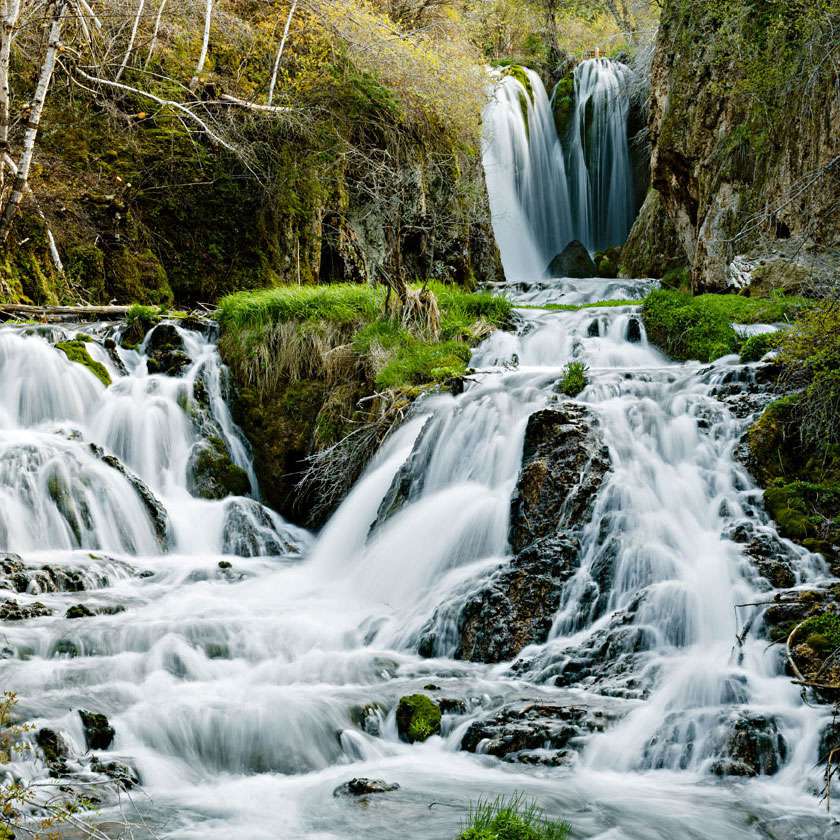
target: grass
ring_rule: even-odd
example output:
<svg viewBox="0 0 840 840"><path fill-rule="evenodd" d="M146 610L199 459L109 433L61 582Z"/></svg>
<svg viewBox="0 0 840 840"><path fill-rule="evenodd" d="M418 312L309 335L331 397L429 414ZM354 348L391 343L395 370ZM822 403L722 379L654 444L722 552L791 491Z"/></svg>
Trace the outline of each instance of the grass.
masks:
<svg viewBox="0 0 840 840"><path fill-rule="evenodd" d="M573 398L579 395L586 387L588 382L587 373L587 367L583 362L577 361L572 361L567 364L564 369L562 378L558 384L559 391L569 397Z"/></svg>
<svg viewBox="0 0 840 840"><path fill-rule="evenodd" d="M549 303L541 305L536 305L514 304L515 308L519 309L538 310L569 311L578 311L593 308L606 308L632 306L638 306L644 304L644 299L628 299L626 300L605 300L581 304L553 304Z"/></svg>
<svg viewBox="0 0 840 840"><path fill-rule="evenodd" d="M499 798L493 801L480 801L470 808L467 824L459 835L457 840L567 840L570 828L566 823L550 820L536 804L519 795L515 795L509 798Z"/></svg>
<svg viewBox="0 0 840 840"><path fill-rule="evenodd" d="M328 354L340 344L348 343L360 365L371 372L372 381L378 389L410 389L444 382L464 375L471 355L470 348L498 327L506 325L510 320L513 307L508 300L486 293L473 293L439 283L431 283L427 286L435 295L440 311L440 331L434 337L417 328L410 328L384 312L385 293L382 288L348 284L308 287L283 287L234 294L221 299L218 313L229 355L232 344L237 344L244 364L252 362L265 369L279 365L285 371L306 370L308 377L329 366ZM334 339L306 343L300 338L327 331ZM292 363L306 348L308 357L307 364ZM267 378L256 374L249 379L256 381Z"/></svg>
<svg viewBox="0 0 840 840"><path fill-rule="evenodd" d="M744 341L733 329L733 324L775 323L790 320L812 304L803 298L774 294L765 298L749 298L736 295L707 294L694 297L679 291L659 289L650 293L643 304L643 316L648 338L675 359L709 362L728 354L739 352Z"/></svg>

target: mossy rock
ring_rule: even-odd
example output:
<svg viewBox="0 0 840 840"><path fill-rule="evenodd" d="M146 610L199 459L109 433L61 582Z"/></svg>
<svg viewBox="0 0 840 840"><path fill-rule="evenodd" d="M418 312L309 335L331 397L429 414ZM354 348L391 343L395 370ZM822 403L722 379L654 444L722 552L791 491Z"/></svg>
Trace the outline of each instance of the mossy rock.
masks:
<svg viewBox="0 0 840 840"><path fill-rule="evenodd" d="M88 369L107 389L112 383L112 379L107 369L101 363L96 361L90 356L86 347L86 342L78 339L60 342L55 345L56 349L61 350L70 361L81 365Z"/></svg>
<svg viewBox="0 0 840 840"><path fill-rule="evenodd" d="M146 304L172 305L174 298L165 269L151 250L147 249L135 254L128 247L123 246L109 253L105 262L107 284L111 297L119 301Z"/></svg>
<svg viewBox="0 0 840 840"><path fill-rule="evenodd" d="M74 280L77 285L84 289L87 297L91 302L107 303L108 299L106 286L105 259L104 252L91 243L68 247L64 257L64 265L67 275Z"/></svg>
<svg viewBox="0 0 840 840"><path fill-rule="evenodd" d="M532 103L534 100L534 92L532 84L526 70L523 66L515 64L511 64L502 71L502 77L512 77L518 81L525 90Z"/></svg>
<svg viewBox="0 0 840 840"><path fill-rule="evenodd" d="M770 352L778 348L784 335L780 332L769 332L751 336L745 340L741 348L740 359L742 363L746 363L757 362L764 358Z"/></svg>
<svg viewBox="0 0 840 840"><path fill-rule="evenodd" d="M213 437L199 445L191 461L190 468L190 489L193 495L206 499L217 500L232 496L246 496L250 491L250 483L247 472L234 463L223 441L217 437Z"/></svg>
<svg viewBox="0 0 840 840"><path fill-rule="evenodd" d="M398 732L402 740L412 743L421 742L432 736L440 733L442 716L439 706L427 696L421 693L402 697L397 708L396 719Z"/></svg>

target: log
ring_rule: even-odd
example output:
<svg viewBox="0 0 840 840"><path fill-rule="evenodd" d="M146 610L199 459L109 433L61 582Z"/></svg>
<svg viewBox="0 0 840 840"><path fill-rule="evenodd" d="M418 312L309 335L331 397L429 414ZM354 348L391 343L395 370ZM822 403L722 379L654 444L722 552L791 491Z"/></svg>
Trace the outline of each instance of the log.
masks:
<svg viewBox="0 0 840 840"><path fill-rule="evenodd" d="M130 311L128 306L109 305L105 306L42 306L22 304L8 304L0 303L0 318L25 316L34 319L50 320L66 318L83 318L87 319L108 318L122 318Z"/></svg>

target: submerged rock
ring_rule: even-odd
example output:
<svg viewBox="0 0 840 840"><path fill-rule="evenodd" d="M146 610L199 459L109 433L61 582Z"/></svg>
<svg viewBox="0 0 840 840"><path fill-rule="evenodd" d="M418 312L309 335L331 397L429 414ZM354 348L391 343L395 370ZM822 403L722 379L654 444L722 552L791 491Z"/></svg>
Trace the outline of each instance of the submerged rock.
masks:
<svg viewBox="0 0 840 840"><path fill-rule="evenodd" d="M304 545L297 539L301 532L295 529L285 528L279 531L268 510L254 499L230 499L227 504L223 529L223 553L243 557L292 555L301 554Z"/></svg>
<svg viewBox="0 0 840 840"><path fill-rule="evenodd" d="M712 764L710 771L716 775L752 777L760 775L775 775L784 762L787 754L787 743L779 731L775 720L759 715L746 713L729 722L724 755Z"/></svg>
<svg viewBox="0 0 840 840"><path fill-rule="evenodd" d="M736 524L725 536L743 546L744 553L754 565L757 570L774 588L783 589L793 587L796 582L796 568L799 558L797 552L782 540L770 529L762 529L750 520Z"/></svg>
<svg viewBox="0 0 840 840"><path fill-rule="evenodd" d="M557 534L564 530L583 527L588 520L595 497L610 468L609 454L599 430L597 418L588 407L571 402L562 402L557 407L537 412L530 417L526 429L522 467L512 499L509 538L513 552L519 553L537 540Z"/></svg>
<svg viewBox="0 0 840 840"><path fill-rule="evenodd" d="M91 759L90 767L91 771L108 777L120 787L125 790L130 790L141 784L140 777L136 770L123 763L114 761L104 762L95 754Z"/></svg>
<svg viewBox="0 0 840 840"><path fill-rule="evenodd" d="M65 618L70 619L76 619L88 617L92 617L94 614L88 607L83 604L77 604L68 608L65 614Z"/></svg>
<svg viewBox="0 0 840 840"><path fill-rule="evenodd" d="M401 739L410 743L421 742L432 736L440 733L442 716L439 706L430 698L421 693L402 697L397 708L396 717L397 729Z"/></svg>
<svg viewBox="0 0 840 840"><path fill-rule="evenodd" d="M333 792L333 796L338 797L360 797L372 794L376 794L400 790L400 785L395 783L388 783L381 779L355 778L337 787Z"/></svg>
<svg viewBox="0 0 840 840"><path fill-rule="evenodd" d="M104 714L88 711L81 708L78 713L81 719L87 747L89 749L107 750L113 742L115 735L115 731Z"/></svg>
<svg viewBox="0 0 840 840"><path fill-rule="evenodd" d="M581 242L574 240L568 244L562 252L553 258L547 269L547 274L553 278L593 278L598 276L598 269L588 251Z"/></svg>

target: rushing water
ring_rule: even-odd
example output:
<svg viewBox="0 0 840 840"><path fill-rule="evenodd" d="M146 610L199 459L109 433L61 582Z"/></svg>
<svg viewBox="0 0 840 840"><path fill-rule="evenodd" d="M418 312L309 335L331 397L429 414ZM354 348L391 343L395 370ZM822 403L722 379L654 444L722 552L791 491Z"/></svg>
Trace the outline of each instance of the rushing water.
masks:
<svg viewBox="0 0 840 840"><path fill-rule="evenodd" d="M579 240L592 252L624 243L637 211L628 131L630 70L626 65L603 58L581 62L575 69L573 110L563 135L558 137L554 98L548 96L539 75L527 69L530 92L513 75L501 78L485 114L484 160L495 230L508 280L532 279L543 275L552 259L573 240Z"/></svg>
<svg viewBox="0 0 840 840"><path fill-rule="evenodd" d="M770 588L727 532L743 520L772 535L753 483L732 454L745 424L719 396L722 383L749 382L755 369L729 357L709 366L672 363L647 343L632 305L574 311L521 310L518 330L493 334L474 354L475 380L462 396L432 395L389 439L315 543L251 499L199 500L190 494L190 452L209 432L223 437L236 460L249 469L248 450L224 403L224 372L211 339L181 329L191 363L180 377L148 374L144 350L108 354L100 343L88 345L115 378L109 389L49 345L64 334L0 329L0 549L18 552L29 567L45 565L81 571L87 591L13 593L21 605L41 601L54 615L3 624L2 685L17 690L24 717L64 733L74 779L92 778L77 708L104 712L117 732L114 746L101 756L133 767L143 781L123 809L136 824L133 837L211 838L394 838L406 833L421 840L447 840L456 834L470 799L522 791L574 825L574 836L620 840L825 838L834 830L817 803L817 742L829 716L825 709L805 705L783 672L779 648L768 648L757 619L740 647L735 640L757 608L735 606L766 599ZM548 641L524 650L515 662L491 666L453 660L452 616L492 570L509 563L508 516L529 414L558 400L553 387L570 358L587 363L591 382L578 399L597 414L612 466L583 535L576 573L567 581ZM605 734L583 735L569 766L513 764L458 749L468 725L512 701L592 707L613 723ZM709 770L723 752L727 723L747 713L773 721L782 739L778 773L751 780L720 780ZM394 714L399 696L422 691L466 701L444 716L443 735L413 746L398 740ZM538 287L542 302L628 297L633 283L558 281ZM602 673L569 688L555 684L566 663L610 639ZM340 783L362 775L401 784L400 790L360 803L331 794ZM398 472L408 460L409 503L383 523L378 510ZM141 480L169 515L163 543L137 490ZM788 545L802 584L825 573L821 559ZM420 658L417 646L434 615L441 626L436 658ZM37 753L20 757L15 769L23 778L42 779L47 771ZM113 837L118 810L107 798L100 816ZM610 584L593 599L593 584L607 557ZM82 602L98 615L64 619L66 607ZM101 343L112 331L103 325L85 328ZM102 452L116 454L127 473L102 460Z"/></svg>

